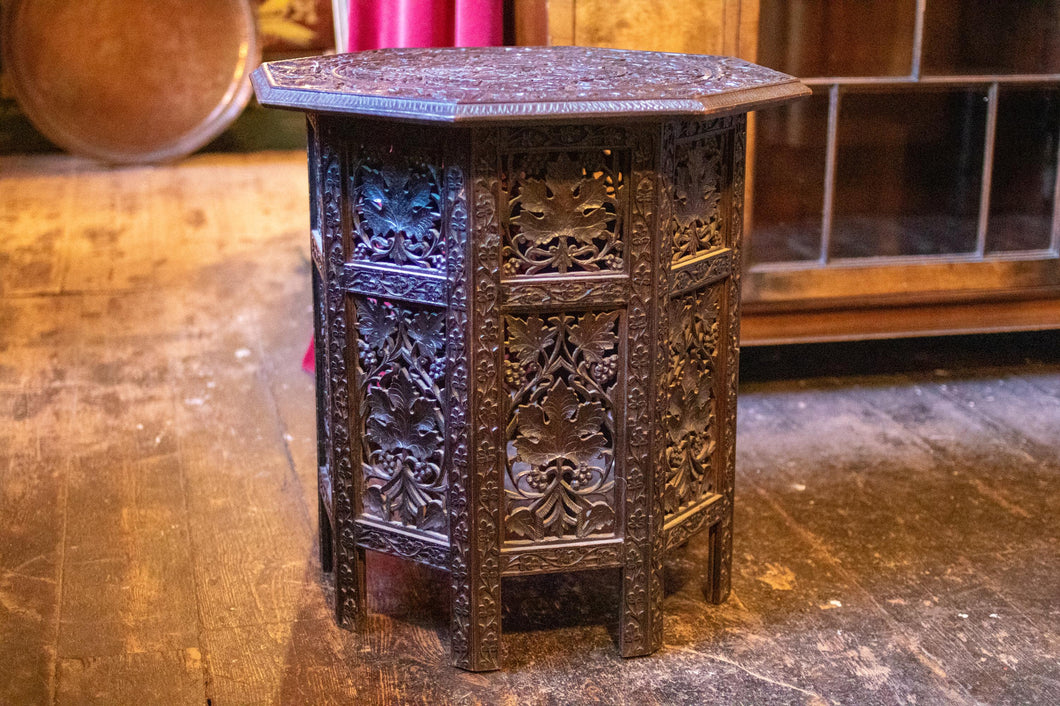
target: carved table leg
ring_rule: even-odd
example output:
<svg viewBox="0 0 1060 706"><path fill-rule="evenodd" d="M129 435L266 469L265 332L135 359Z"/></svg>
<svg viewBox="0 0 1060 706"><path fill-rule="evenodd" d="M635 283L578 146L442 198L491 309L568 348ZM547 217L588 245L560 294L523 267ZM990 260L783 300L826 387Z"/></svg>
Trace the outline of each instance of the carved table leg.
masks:
<svg viewBox="0 0 1060 706"><path fill-rule="evenodd" d="M451 662L454 666L472 671L487 671L500 669L501 607L501 583L498 527L499 515L497 481L489 476L489 469L495 468L496 450L488 438L475 449L468 485L462 488L450 488L451 536Z"/></svg>
<svg viewBox="0 0 1060 706"><path fill-rule="evenodd" d="M621 657L632 657L648 655L658 650L661 645L663 615L662 610L662 583L658 576L652 577L654 560L632 549L627 552L627 564L622 573L622 599L619 644Z"/></svg>
<svg viewBox="0 0 1060 706"><path fill-rule="evenodd" d="M499 578L495 585L478 571L472 571L466 574L467 584L453 585L453 619L451 625L451 662L453 666L472 671L490 671L500 669L501 665L500 653L501 613Z"/></svg>
<svg viewBox="0 0 1060 706"><path fill-rule="evenodd" d="M353 546L352 543L340 542L337 558L337 569L335 574L336 590L336 617L340 625L348 629L363 630L367 620L367 595L365 566L366 562L365 549Z"/></svg>
<svg viewBox="0 0 1060 706"><path fill-rule="evenodd" d="M732 517L731 512L727 512L724 518L709 529L709 554L706 574L702 589L705 599L712 603L719 604L727 600L730 594L732 550Z"/></svg>
<svg viewBox="0 0 1060 706"><path fill-rule="evenodd" d="M452 327L449 343L450 438L453 480L449 485L452 601L451 664L474 672L500 669L501 604L500 547L501 525L501 393L497 354L501 343L497 263L499 259L500 236L496 210L496 156L493 131L486 130L472 141L471 214L465 209L463 173L450 169L447 185L452 202L450 209L450 276L453 282L448 313ZM462 254L466 250L470 255L466 269Z"/></svg>
<svg viewBox="0 0 1060 706"><path fill-rule="evenodd" d="M334 550L333 533L325 500L324 493L331 493L330 480L326 416L328 412L328 402L325 393L327 382L324 334L325 320L323 308L324 295L322 279L315 263L312 267L312 286L314 321L314 373L315 381L318 487L318 506L319 552L322 571L329 573L333 571L333 554ZM311 163L311 170L317 165Z"/></svg>
<svg viewBox="0 0 1060 706"><path fill-rule="evenodd" d="M334 567L333 558L334 547L333 542L332 531L323 499L318 494L318 515L319 537L319 553L322 571L326 573L332 572Z"/></svg>

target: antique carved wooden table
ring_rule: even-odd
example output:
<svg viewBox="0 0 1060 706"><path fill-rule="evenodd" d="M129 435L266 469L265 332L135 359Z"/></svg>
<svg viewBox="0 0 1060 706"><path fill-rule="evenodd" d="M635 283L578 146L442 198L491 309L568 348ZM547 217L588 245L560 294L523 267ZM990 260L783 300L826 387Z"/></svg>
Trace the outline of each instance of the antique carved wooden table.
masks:
<svg viewBox="0 0 1060 706"><path fill-rule="evenodd" d="M321 549L325 570L335 572L337 617L343 626L360 627L365 617L365 550L387 552L451 572L452 664L471 670L497 669L501 660L501 577L604 567L622 568L621 654L648 655L662 644L662 557L700 529L710 533L707 599L722 602L729 592L738 344L739 257L746 111L804 94L803 84L788 76L735 59L570 47L390 50L266 63L252 77L261 103L308 112L317 368Z"/></svg>

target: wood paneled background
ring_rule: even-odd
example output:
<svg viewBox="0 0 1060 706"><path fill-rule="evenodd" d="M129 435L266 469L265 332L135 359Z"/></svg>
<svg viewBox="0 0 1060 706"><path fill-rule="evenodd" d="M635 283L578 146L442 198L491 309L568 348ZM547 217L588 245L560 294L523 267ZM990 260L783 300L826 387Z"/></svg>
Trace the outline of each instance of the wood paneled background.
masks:
<svg viewBox="0 0 1060 706"><path fill-rule="evenodd" d="M673 52L734 55L753 60L756 46L758 11L758 0L669 0L665 2L615 2L611 0L515 0L514 9L517 43L522 44L577 45Z"/></svg>

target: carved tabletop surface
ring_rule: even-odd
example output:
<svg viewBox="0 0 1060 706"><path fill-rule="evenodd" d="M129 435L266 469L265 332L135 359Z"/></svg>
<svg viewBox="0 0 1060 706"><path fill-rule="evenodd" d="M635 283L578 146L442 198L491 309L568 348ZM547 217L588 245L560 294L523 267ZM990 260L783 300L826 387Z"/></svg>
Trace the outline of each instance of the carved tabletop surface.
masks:
<svg viewBox="0 0 1060 706"><path fill-rule="evenodd" d="M272 62L261 66L252 76L260 102L275 107L443 122L532 121L578 117L629 117L633 114L712 115L745 111L808 93L807 89L794 77L735 58L562 46L558 47L505 47L390 49Z"/></svg>

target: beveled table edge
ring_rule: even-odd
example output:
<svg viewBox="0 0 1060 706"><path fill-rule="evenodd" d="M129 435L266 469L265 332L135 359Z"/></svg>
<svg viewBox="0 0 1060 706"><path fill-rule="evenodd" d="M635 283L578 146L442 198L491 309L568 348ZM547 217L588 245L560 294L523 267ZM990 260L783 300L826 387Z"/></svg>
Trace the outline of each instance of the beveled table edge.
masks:
<svg viewBox="0 0 1060 706"><path fill-rule="evenodd" d="M746 112L810 94L811 90L796 78L773 84L736 89L697 98L588 101L542 101L487 103L469 103L388 97L364 94L328 92L317 89L300 89L280 87L272 84L266 63L252 73L251 78L259 103L270 107L312 112L332 113L436 123L446 123L466 125L486 123L542 121L553 122L575 119L624 119L683 115L707 117Z"/></svg>

